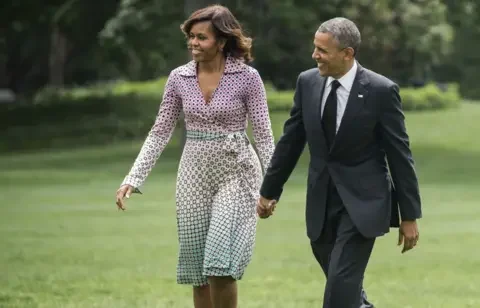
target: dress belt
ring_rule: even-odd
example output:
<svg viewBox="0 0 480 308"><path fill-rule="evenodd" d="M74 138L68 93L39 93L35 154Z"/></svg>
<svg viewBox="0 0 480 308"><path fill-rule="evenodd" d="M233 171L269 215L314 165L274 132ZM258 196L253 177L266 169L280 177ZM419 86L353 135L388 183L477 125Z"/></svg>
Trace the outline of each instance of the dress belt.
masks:
<svg viewBox="0 0 480 308"><path fill-rule="evenodd" d="M211 132L201 131L187 130L186 134L186 138L188 139L201 140L209 140L226 139L242 137L246 136L246 134L244 130L233 132L228 133L222 132Z"/></svg>
<svg viewBox="0 0 480 308"><path fill-rule="evenodd" d="M245 130L227 133L221 132L207 132L187 130L186 135L187 139L202 140L221 140L223 149L226 153L233 154L235 158L237 171L245 182L249 188L249 192L255 200L256 197L256 191L258 190L255 186L251 173L253 165L250 149L249 148L250 144L249 139Z"/></svg>

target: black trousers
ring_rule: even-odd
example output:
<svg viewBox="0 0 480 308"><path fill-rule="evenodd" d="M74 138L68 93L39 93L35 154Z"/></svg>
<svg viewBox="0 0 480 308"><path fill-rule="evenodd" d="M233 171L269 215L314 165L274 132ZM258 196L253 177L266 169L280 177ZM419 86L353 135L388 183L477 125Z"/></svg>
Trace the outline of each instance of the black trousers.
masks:
<svg viewBox="0 0 480 308"><path fill-rule="evenodd" d="M336 189L332 183L330 183L327 199L327 207L324 226L321 236L316 240L311 242L311 246L315 257L319 263L327 279L324 295L324 299L323 308L369 308L374 306L367 301L366 295L363 289L363 278L375 242L375 238L366 238L360 234L350 218Z"/></svg>

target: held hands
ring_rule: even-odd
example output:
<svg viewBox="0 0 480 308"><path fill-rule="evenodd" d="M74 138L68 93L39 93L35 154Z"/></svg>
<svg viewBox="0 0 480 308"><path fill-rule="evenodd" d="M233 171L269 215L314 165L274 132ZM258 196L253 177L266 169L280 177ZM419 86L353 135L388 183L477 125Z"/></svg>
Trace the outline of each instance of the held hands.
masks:
<svg viewBox="0 0 480 308"><path fill-rule="evenodd" d="M256 211L260 218L265 219L273 215L277 202L276 200L270 200L260 196L260 197L257 204Z"/></svg>
<svg viewBox="0 0 480 308"><path fill-rule="evenodd" d="M124 198L126 197L128 199L134 190L134 187L130 185L126 184L124 185L123 185L117 190L116 195L116 203L118 210L122 210L125 211L126 209L124 202Z"/></svg>
<svg viewBox="0 0 480 308"><path fill-rule="evenodd" d="M402 221L402 222L399 229L399 233L398 246L402 245L402 242L404 245L402 250L402 254L412 249L416 246L419 239L419 234L418 227L416 221Z"/></svg>

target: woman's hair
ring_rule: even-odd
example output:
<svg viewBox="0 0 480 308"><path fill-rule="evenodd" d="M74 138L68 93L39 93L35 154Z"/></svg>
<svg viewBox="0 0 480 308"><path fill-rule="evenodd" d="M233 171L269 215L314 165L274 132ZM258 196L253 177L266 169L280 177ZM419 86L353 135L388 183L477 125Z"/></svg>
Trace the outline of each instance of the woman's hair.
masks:
<svg viewBox="0 0 480 308"><path fill-rule="evenodd" d="M181 25L181 29L186 36L188 37L192 27L196 23L206 21L210 21L217 39L225 39L226 43L223 49L223 52L225 56L229 55L238 59L242 59L246 62L250 62L254 59L251 54L252 39L246 36L243 32L241 25L228 8L220 5L211 5L201 9L200 9L192 13L190 17Z"/></svg>

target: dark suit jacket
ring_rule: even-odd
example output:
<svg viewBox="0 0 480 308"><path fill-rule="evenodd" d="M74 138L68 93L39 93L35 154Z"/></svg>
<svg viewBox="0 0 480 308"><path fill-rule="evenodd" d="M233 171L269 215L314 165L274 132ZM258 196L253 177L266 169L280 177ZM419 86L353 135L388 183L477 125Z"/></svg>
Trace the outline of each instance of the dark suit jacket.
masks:
<svg viewBox="0 0 480 308"><path fill-rule="evenodd" d="M398 87L395 83L383 76L364 68L358 64L357 73L348 100L343 118L332 147L328 150L321 123L321 104L323 92L327 78L320 76L318 68L311 69L301 73L298 78L290 118L285 122L283 135L278 142L260 191L261 195L266 198L279 200L284 186L296 164L307 142L310 153L310 161L308 175L306 214L307 233L311 240L317 239L322 231L325 215L328 180L330 176L352 220L360 232L367 237L375 237L387 233L390 227L399 227L399 220L414 220L421 217L421 203L417 178L407 135Z"/></svg>

